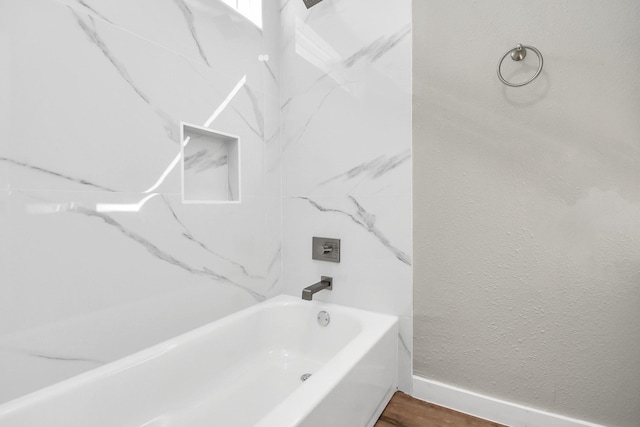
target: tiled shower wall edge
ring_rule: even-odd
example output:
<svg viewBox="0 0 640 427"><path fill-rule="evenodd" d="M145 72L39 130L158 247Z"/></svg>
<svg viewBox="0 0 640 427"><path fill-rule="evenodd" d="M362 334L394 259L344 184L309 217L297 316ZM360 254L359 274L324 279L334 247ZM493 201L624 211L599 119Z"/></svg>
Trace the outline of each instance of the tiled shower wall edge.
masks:
<svg viewBox="0 0 640 427"><path fill-rule="evenodd" d="M302 288L318 281L322 274L334 277L334 290L314 295L314 299L397 315L400 319L399 354L399 388L411 392L412 311L411 134L411 1L395 2L392 9L382 0L324 1L307 10L302 1L281 1L282 22L281 53L282 164L284 288L287 293L298 297ZM333 237L342 239L341 264L312 261L310 250L312 236Z"/></svg>

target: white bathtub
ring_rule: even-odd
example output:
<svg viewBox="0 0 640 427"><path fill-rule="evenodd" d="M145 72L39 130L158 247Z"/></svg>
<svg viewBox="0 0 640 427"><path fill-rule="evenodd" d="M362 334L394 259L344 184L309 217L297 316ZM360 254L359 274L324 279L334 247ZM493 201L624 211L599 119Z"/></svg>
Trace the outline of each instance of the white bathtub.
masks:
<svg viewBox="0 0 640 427"><path fill-rule="evenodd" d="M210 427L214 426L235 427L249 426L270 427L305 426L359 427L372 426L397 386L397 318L288 296L279 296L135 354L0 406L0 427ZM317 316L321 310L328 312L331 320L327 327L319 326ZM303 383L300 376L311 372L311 377Z"/></svg>

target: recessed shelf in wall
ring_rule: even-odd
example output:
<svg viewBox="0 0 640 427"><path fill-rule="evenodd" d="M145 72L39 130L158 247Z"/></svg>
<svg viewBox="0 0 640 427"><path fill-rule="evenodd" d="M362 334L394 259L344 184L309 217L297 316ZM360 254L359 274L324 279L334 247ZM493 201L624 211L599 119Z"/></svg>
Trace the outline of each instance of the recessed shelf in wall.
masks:
<svg viewBox="0 0 640 427"><path fill-rule="evenodd" d="M182 159L182 203L202 204L213 203L240 203L240 142L237 136L186 123L181 122Z"/></svg>

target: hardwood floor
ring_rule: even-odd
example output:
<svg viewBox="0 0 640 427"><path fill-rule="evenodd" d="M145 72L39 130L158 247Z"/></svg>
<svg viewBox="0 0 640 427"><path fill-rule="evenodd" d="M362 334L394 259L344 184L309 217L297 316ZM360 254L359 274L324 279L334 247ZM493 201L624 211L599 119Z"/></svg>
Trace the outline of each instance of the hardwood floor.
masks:
<svg viewBox="0 0 640 427"><path fill-rule="evenodd" d="M456 411L419 400L401 392L396 392L378 420L374 427L504 427L506 426L470 416Z"/></svg>

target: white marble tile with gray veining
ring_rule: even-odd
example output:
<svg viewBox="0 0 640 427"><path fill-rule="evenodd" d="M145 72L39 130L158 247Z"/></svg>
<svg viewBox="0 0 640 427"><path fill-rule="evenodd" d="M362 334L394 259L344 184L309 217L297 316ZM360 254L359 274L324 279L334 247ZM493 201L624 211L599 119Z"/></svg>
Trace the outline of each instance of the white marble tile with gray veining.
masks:
<svg viewBox="0 0 640 427"><path fill-rule="evenodd" d="M376 215L366 210L354 196L347 196L348 203L346 207L333 207L335 203L326 203L327 201L331 202L335 202L335 200L322 199L317 201L307 197L298 197L297 199L303 200L309 203L313 208L322 213L326 213L338 215L346 218L375 237L378 242L389 250L398 260L411 267L411 258L406 252L393 245L376 224ZM339 204L344 206L344 203Z"/></svg>
<svg viewBox="0 0 640 427"><path fill-rule="evenodd" d="M229 77L126 32L92 15L45 0L37 0L46 16L46 23L40 18L30 19L28 25L7 23L6 29L12 41L10 54L12 61L22 71L13 75L10 93L13 119L9 127L10 143L0 156L0 162L9 168L9 184L14 188L126 191L179 192L179 175L171 166L179 152L179 121L183 120L202 125L206 124L241 136L248 147L255 146L258 154L248 156L248 171L257 172L243 177L248 194L262 195L262 154L264 122L260 90L250 86L244 74ZM52 28L51 41L65 47L52 56L27 33L37 31L41 27ZM28 16L30 10L17 2L9 2L2 7L20 23L19 16ZM69 74L68 64L75 64L77 71ZM30 73L42 67L47 67L47 73ZM34 121L48 126L29 126ZM30 107L35 103L41 106L36 110ZM19 52L32 52L27 57Z"/></svg>
<svg viewBox="0 0 640 427"><path fill-rule="evenodd" d="M123 0L116 0L107 2L99 0L56 0L83 14L87 14L146 39L226 75L247 75L249 84L255 87L261 87L263 73L268 71L260 60L264 52L262 42L263 34L254 24L222 2L215 0L211 1L189 0L141 0L134 2ZM165 25L171 21L174 25ZM155 11L150 15L149 10Z"/></svg>
<svg viewBox="0 0 640 427"><path fill-rule="evenodd" d="M411 16L409 2L403 2L391 13L384 13L384 20L374 14L375 20L362 20L362 9L385 8L381 2L356 1L327 6L311 13L296 3L283 5L283 21L290 22L283 30L282 50L283 76L281 109L284 123L282 138L283 154L283 191L286 196L312 195L317 196L356 194L395 194L407 192L410 180L411 124Z"/></svg>
<svg viewBox="0 0 640 427"><path fill-rule="evenodd" d="M322 275L334 276L334 290L317 296L322 300L398 315L403 319L410 319L412 302L411 205L411 5L409 1L396 2L391 10L383 0L324 3L307 11L301 2L283 0L280 4L282 16L281 57L282 171L283 193L283 251L285 292L295 295ZM310 260L309 246L312 236L336 237L342 240L341 264L323 263ZM411 388L411 322L401 320L399 339L399 385L406 392Z"/></svg>
<svg viewBox="0 0 640 427"><path fill-rule="evenodd" d="M3 216L11 226L5 239L12 249L8 255L7 264L12 266L12 274L7 273L7 286L15 292L13 300L25 315L19 316L12 307L4 307L9 318L12 313L30 323L41 316L60 311L66 315L73 314L73 309L84 310L86 306L96 308L96 300L107 306L192 285L203 284L230 287L257 302L263 300L267 272L265 251L264 213L267 201L257 198L248 198L243 205L215 206L184 206L178 196L122 194L58 192L12 192ZM39 299L32 299L32 294L48 299L51 304L43 308ZM46 288L52 277L56 277L56 287ZM61 311L66 304L72 305ZM75 297L67 299L70 293Z"/></svg>
<svg viewBox="0 0 640 427"><path fill-rule="evenodd" d="M252 304L252 299L228 287L213 287L206 285L196 285L148 298L62 319L23 330L0 334L0 366L11 366L10 370L1 370L0 403L106 364L218 319Z"/></svg>
<svg viewBox="0 0 640 427"><path fill-rule="evenodd" d="M0 246L0 272L3 278L0 298L0 366L12 366L10 371L0 370L0 401L5 401L109 362L261 301L279 289L280 241L268 243L264 220L266 210L274 210L268 198L247 198L242 206L188 206L181 203L179 197L154 193L149 195L96 192L13 191L0 197L0 230L3 236Z"/></svg>
<svg viewBox="0 0 640 427"><path fill-rule="evenodd" d="M285 292L298 297L303 288L315 282L322 275L334 277L334 290L315 294L314 299L346 305L410 318L412 307L411 199L410 195L395 196L324 197L310 198L285 198L283 206L283 254L286 267L284 273ZM341 260L339 264L311 260L310 248L312 236L341 238ZM411 322L401 322L399 348L401 384L410 387L411 345Z"/></svg>
<svg viewBox="0 0 640 427"><path fill-rule="evenodd" d="M0 65L11 64L0 78L0 132L7 137L0 141L0 277L0 366L11 366L11 371L0 370L0 402L98 366L279 293L282 287L281 218L277 167L265 178L266 155L279 159L279 125L273 121L277 114L265 112L266 99L277 103L274 71L266 68L261 33L228 13L196 1L106 2L91 0L37 0L27 3L14 0L0 3L0 25L8 43L0 43ZM180 120L239 136L242 144L242 205L183 205L180 198ZM199 150L187 159L187 170L201 173L224 167L224 156ZM272 81L268 98L262 86L264 72ZM266 198L266 188L275 194ZM21 381L27 372L30 381Z"/></svg>
<svg viewBox="0 0 640 427"><path fill-rule="evenodd" d="M237 165L230 165L230 150L234 150L227 142L218 140L205 136L193 134L186 139L183 149L183 196L185 200L211 202L236 200L237 191L232 191L230 174L237 172Z"/></svg>
<svg viewBox="0 0 640 427"><path fill-rule="evenodd" d="M0 160L0 192L5 191L9 189L9 185L8 172L7 166L4 161ZM0 155L0 159L1 159L4 153L3 153L1 154ZM0 145L2 144L1 142Z"/></svg>
<svg viewBox="0 0 640 427"><path fill-rule="evenodd" d="M304 278L322 271L347 276L349 285L335 292L327 293L328 298L342 298L341 303L355 304L359 307L400 315L406 314L405 310L410 310L411 286L410 278L412 261L411 250L410 208L411 195L397 196L363 196L358 199L351 197L285 198L283 207L285 227L283 241L286 270L285 275L288 293L296 294L303 288ZM336 237L343 241L341 264L323 263L312 260L310 254L311 236ZM365 288L376 290L368 293ZM408 293L399 292L400 288Z"/></svg>

